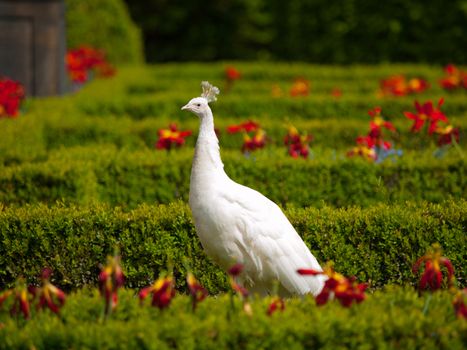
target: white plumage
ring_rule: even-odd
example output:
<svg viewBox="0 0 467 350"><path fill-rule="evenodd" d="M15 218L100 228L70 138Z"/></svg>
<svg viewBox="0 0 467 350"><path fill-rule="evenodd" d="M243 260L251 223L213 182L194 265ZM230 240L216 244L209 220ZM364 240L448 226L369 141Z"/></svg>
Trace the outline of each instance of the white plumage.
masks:
<svg viewBox="0 0 467 350"><path fill-rule="evenodd" d="M242 282L250 291L264 295L271 293L274 289L274 284L279 282L279 293L284 296L310 294L318 295L324 284L324 276L301 276L296 273L298 268L310 268L321 271L321 267L281 210L277 205L257 191L239 184L230 179L225 172L220 156L218 140L214 130L213 114L207 102L215 101L219 90L208 83L202 82L203 92L202 97L193 98L182 110L189 110L200 117L200 126L191 173L189 202L198 236L206 253L211 257L225 270L237 263L244 264L244 271L241 276Z"/></svg>

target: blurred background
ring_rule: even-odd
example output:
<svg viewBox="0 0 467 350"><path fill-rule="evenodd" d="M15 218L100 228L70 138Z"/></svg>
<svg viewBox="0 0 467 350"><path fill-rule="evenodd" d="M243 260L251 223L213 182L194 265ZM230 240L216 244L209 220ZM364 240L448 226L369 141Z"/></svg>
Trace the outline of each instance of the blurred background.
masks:
<svg viewBox="0 0 467 350"><path fill-rule="evenodd" d="M467 62L467 0L391 0L387 1L357 0L338 1L333 0L119 0L67 0L68 47L73 47L84 42L106 50L111 61L119 63L145 61L150 62L236 60L278 60L344 64L357 63L412 62L444 64L451 62L461 64Z"/></svg>

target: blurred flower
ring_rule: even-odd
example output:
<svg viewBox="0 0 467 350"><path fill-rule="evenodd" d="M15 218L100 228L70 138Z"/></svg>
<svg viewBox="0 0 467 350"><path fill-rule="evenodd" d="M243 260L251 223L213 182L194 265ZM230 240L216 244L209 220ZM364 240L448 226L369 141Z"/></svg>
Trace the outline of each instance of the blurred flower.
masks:
<svg viewBox="0 0 467 350"><path fill-rule="evenodd" d="M175 295L175 282L173 276L168 276L164 277L161 277L155 281L153 285L144 288L139 292L139 297L142 302L149 294L152 294L152 306L158 307L160 309L165 309L170 305L171 301Z"/></svg>
<svg viewBox="0 0 467 350"><path fill-rule="evenodd" d="M434 108L432 101L428 101L421 105L416 100L415 105L417 112L415 115L414 113L405 111L404 114L407 118L413 120L414 122L411 128L412 132L419 132L426 122L430 124L428 129L428 133L431 134L434 132L437 127L437 123L441 121L444 122L448 122L447 118L441 111L441 107L445 100L442 97L438 102L437 108Z"/></svg>
<svg viewBox="0 0 467 350"><path fill-rule="evenodd" d="M467 89L467 72L462 71L452 64L448 64L444 69L446 76L439 80L441 87L447 90L452 90L456 89L461 88Z"/></svg>
<svg viewBox="0 0 467 350"><path fill-rule="evenodd" d="M329 299L337 298L344 307L351 307L352 302L361 303L366 297L364 293L367 287L368 286L364 283L359 284L355 282L355 277L347 278L340 274L334 271L332 264L329 263L324 267L323 271L318 271L311 269L299 269L297 272L302 275L310 275L314 276L319 275L324 275L328 277L321 292L315 298L317 305L325 305Z"/></svg>
<svg viewBox="0 0 467 350"><path fill-rule="evenodd" d="M394 75L380 81L380 88L383 95L404 96L409 94L418 93L422 92L430 87L426 80L419 78L412 78L407 80L405 76L401 75Z"/></svg>
<svg viewBox="0 0 467 350"><path fill-rule="evenodd" d="M370 136L371 134L374 139L380 138L382 133L380 128L384 128L392 132L395 132L396 130L393 124L390 122L384 120L381 114L382 109L380 108L382 107L375 107L375 108L368 111L368 115L369 114L371 118L370 125Z"/></svg>
<svg viewBox="0 0 467 350"><path fill-rule="evenodd" d="M331 92L331 94L335 99L336 97L336 99L341 97L342 95L342 90L339 88L333 88Z"/></svg>
<svg viewBox="0 0 467 350"><path fill-rule="evenodd" d="M303 96L308 96L310 92L310 84L309 80L300 77L295 79L290 90L290 94L292 97Z"/></svg>
<svg viewBox="0 0 467 350"><path fill-rule="evenodd" d="M275 296L277 297L274 297L268 307L267 311L267 315L270 316L277 311L284 311L285 309L285 302L283 298Z"/></svg>
<svg viewBox="0 0 467 350"><path fill-rule="evenodd" d="M271 93L272 97L276 98L281 97L283 96L283 92L281 88L278 84L274 84L271 89Z"/></svg>
<svg viewBox="0 0 467 350"><path fill-rule="evenodd" d="M287 134L284 138L284 143L288 150L289 155L294 158L298 158L300 156L304 158L307 158L309 154L309 142L313 139L312 135L306 135L308 134L300 135L300 134L295 126L289 125Z"/></svg>
<svg viewBox="0 0 467 350"><path fill-rule="evenodd" d="M55 286L50 282L50 277L52 273L52 269L46 268L42 272L41 276L42 282L42 286L34 291L35 295L39 296L38 308L41 309L45 307L49 308L53 312L57 314L62 306L64 305L66 297L64 292Z"/></svg>
<svg viewBox="0 0 467 350"><path fill-rule="evenodd" d="M107 265L102 267L101 271L99 275L99 289L102 296L104 296L105 302L105 314L106 316L112 312L116 307L118 303L118 289L124 285L124 275L122 269L120 265L120 256L116 255L112 256L107 256Z"/></svg>
<svg viewBox="0 0 467 350"><path fill-rule="evenodd" d="M439 244L433 244L431 249L423 256L418 259L414 264L412 269L413 273L417 273L422 263L424 263L425 267L424 272L420 280L419 287L421 290L429 288L434 291L441 288L443 277L441 270L442 265L446 268L448 285L453 284L454 270L451 261L447 258L442 256L442 250Z"/></svg>
<svg viewBox="0 0 467 350"><path fill-rule="evenodd" d="M18 82L5 77L5 78L0 77L0 118L4 117L8 117L13 118L17 117L20 105L25 96L24 87Z"/></svg>
<svg viewBox="0 0 467 350"><path fill-rule="evenodd" d="M391 122L384 120L381 114L381 107L376 107L368 111L371 118L370 123L370 130L366 136L358 136L356 140L357 145L347 153L347 157L360 156L370 161L374 161L377 163L381 162L390 155L400 155L403 153L399 150L392 150L392 144L383 138L383 130L385 129L393 132L397 131Z"/></svg>
<svg viewBox="0 0 467 350"><path fill-rule="evenodd" d="M158 149L165 149L169 152L173 146L178 147L182 146L185 142L185 138L191 135L192 133L190 130L184 131L177 130L177 126L175 123L171 123L168 129L160 129L158 132L159 138L155 146Z"/></svg>
<svg viewBox="0 0 467 350"><path fill-rule="evenodd" d="M241 132L243 131L248 133L249 132L253 132L259 130L260 126L260 124L254 121L250 120L247 121L236 125L227 126L227 132L232 134L233 133Z"/></svg>
<svg viewBox="0 0 467 350"><path fill-rule="evenodd" d="M89 46L83 45L75 49L72 49L67 52L65 60L69 76L72 81L76 83L85 83L89 78L89 73L93 72L100 77L109 77L114 75L116 71L115 69L106 59L104 51Z"/></svg>
<svg viewBox="0 0 467 350"><path fill-rule="evenodd" d="M244 136L244 142L242 146L242 151L243 153L255 151L256 150L264 147L266 142L266 134L264 130L260 129L258 129L255 134L251 136L245 133Z"/></svg>
<svg viewBox="0 0 467 350"><path fill-rule="evenodd" d="M199 283L191 272L188 272L187 277L187 283L191 297L192 297L192 309L195 310L196 308L198 303L202 301L207 297L208 293L206 289Z"/></svg>
<svg viewBox="0 0 467 350"><path fill-rule="evenodd" d="M458 290L455 295L454 297L453 304L456 314L457 317L460 318L467 319L467 288L463 288L465 289Z"/></svg>
<svg viewBox="0 0 467 350"><path fill-rule="evenodd" d="M372 161L376 160L377 156L374 146L374 142L372 138L369 136L358 136L356 140L357 145L347 152L347 156L349 157L360 156L370 161Z"/></svg>
<svg viewBox="0 0 467 350"><path fill-rule="evenodd" d="M30 291L25 282L23 278L19 278L16 282L16 287L5 291L0 294L0 308L2 307L3 303L11 297L12 299L12 304L10 310L10 314L13 316L18 315L20 312L23 316L25 320L30 318L30 293L32 298L34 296Z"/></svg>
<svg viewBox="0 0 467 350"><path fill-rule="evenodd" d="M225 68L225 77L227 80L232 82L241 78L241 74L236 68L232 66L229 66Z"/></svg>
<svg viewBox="0 0 467 350"><path fill-rule="evenodd" d="M438 139L438 145L440 146L447 145L451 144L454 141L458 143L459 143L459 128L455 128L451 125L449 125L443 128L438 128L436 129L436 133L440 135Z"/></svg>
<svg viewBox="0 0 467 350"><path fill-rule="evenodd" d="M252 311L251 306L248 300L249 295L249 291L239 283L236 281L241 274L243 270L244 266L240 263L236 263L232 267L228 269L229 280L231 287L236 294L240 296L243 304L243 309L246 314L250 316L252 315Z"/></svg>

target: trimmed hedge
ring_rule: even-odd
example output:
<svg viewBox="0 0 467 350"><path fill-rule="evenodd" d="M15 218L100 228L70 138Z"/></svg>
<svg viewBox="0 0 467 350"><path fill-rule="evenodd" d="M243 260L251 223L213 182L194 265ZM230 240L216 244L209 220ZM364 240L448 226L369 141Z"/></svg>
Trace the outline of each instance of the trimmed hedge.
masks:
<svg viewBox="0 0 467 350"><path fill-rule="evenodd" d="M131 21L125 2L122 0L66 0L67 44L69 48L75 48L84 44L104 49L110 62L115 63L141 63L143 60L143 47L140 29Z"/></svg>
<svg viewBox="0 0 467 350"><path fill-rule="evenodd" d="M67 289L74 289L89 284L96 284L100 263L104 263L107 255L112 253L115 246L120 246L123 266L127 276L127 286L133 288L145 286L172 262L179 287L184 287L185 268L182 261L187 257L195 274L212 294L228 289L225 274L205 256L195 232L188 206L182 203L173 203L167 206L141 206L126 213L122 209L103 206L76 207L59 205L50 208L43 205L18 208L0 208L0 289L11 286L20 274L32 281L36 280L44 266L50 266L54 271L55 282ZM325 208L288 209L285 213L320 262L334 260L336 270L348 276L355 275L359 281L368 281L374 289L388 284L415 284L419 277L412 274L411 268L416 259L424 254L432 243L439 242L444 249L444 255L452 260L459 286L466 286L465 248L466 244L465 228L467 224L467 201L446 201L440 204L414 203L392 206L380 204L367 209L356 208L340 209Z"/></svg>
<svg viewBox="0 0 467 350"><path fill-rule="evenodd" d="M332 205L340 207L350 205L369 206L379 202L398 203L406 200L440 202L448 198L466 198L465 176L467 164L464 160L451 157L436 159L429 153L406 154L396 161L387 160L380 164L374 164L362 159L347 159L344 154L338 155L331 151L321 151L313 160L294 159L286 155L285 149L272 148L256 153L248 159L237 151L224 151L222 156L226 171L235 181L256 189L265 194L272 200L283 205L312 206ZM143 151L117 150L114 146L65 148L50 154L49 159L5 167L0 173L0 202L9 205L21 205L39 202L53 203L58 200L80 204L100 202L133 208L142 203L168 203L177 199L188 200L192 153L192 148L170 153L147 149Z"/></svg>
<svg viewBox="0 0 467 350"><path fill-rule="evenodd" d="M428 296L418 297L413 289L392 287L368 296L364 302L346 309L334 301L318 308L311 297L287 300L284 312L277 312L270 317L265 314L270 298L254 301L252 305L253 316L249 317L239 310L240 306L236 300L236 311L230 312L230 301L228 296L205 299L194 314L190 312L190 299L186 296L176 296L168 310L160 311L149 306L140 308L132 290L120 291L119 305L115 313L104 322L99 318L104 303L96 291L81 291L70 296L61 312L61 318L47 312L36 315L29 321L17 322L5 312L0 313L0 342L2 349L77 349L226 349L375 349L463 349L467 342L467 322L455 318L451 303L452 297L448 292L434 293L426 312L424 308Z"/></svg>

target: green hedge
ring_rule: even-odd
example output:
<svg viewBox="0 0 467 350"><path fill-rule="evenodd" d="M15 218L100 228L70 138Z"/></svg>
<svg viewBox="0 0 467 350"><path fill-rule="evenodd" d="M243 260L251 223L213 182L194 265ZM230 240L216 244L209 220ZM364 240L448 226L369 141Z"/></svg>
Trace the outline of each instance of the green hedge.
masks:
<svg viewBox="0 0 467 350"><path fill-rule="evenodd" d="M104 49L110 62L115 63L141 63L143 60L143 49L140 29L132 22L126 6L123 0L65 0L66 6L67 42L68 48L75 48L84 44Z"/></svg>
<svg viewBox="0 0 467 350"><path fill-rule="evenodd" d="M255 301L252 305L253 317L248 317L239 310L240 305L236 304L237 310L229 315L230 303L229 297L209 298L200 304L195 315L189 311L189 299L185 296L177 296L170 307L162 312L151 307L140 307L131 290L121 292L118 309L105 323L99 317L103 304L96 291L83 291L70 296L62 310L61 319L49 313L43 313L26 322L17 322L4 312L0 314L0 323L5 323L0 329L0 341L2 349L69 349L73 348L100 349L282 349L393 349L444 349L448 350L465 348L467 340L467 322L455 318L451 303L452 297L448 292L434 293L426 311L424 311L426 296L418 297L414 290L406 288L390 288L368 296L366 301L347 310L334 302L318 308L311 298L288 300L284 311L267 316L266 311L269 299Z"/></svg>
<svg viewBox="0 0 467 350"><path fill-rule="evenodd" d="M115 246L120 246L123 266L127 276L127 286L133 288L144 286L166 268L168 260L172 262L179 287L184 287L185 268L182 261L187 256L195 274L212 294L227 289L225 274L205 256L195 232L188 206L182 203L174 203L167 206L141 206L126 213L120 208L110 208L106 206L25 206L17 209L2 207L0 213L0 289L10 286L20 274L32 281L36 280L44 266L49 266L53 269L55 282L67 289L75 289L88 284L96 284L100 263L104 263L107 255L112 253ZM465 246L465 228L467 224L467 201L446 201L440 204L414 203L392 206L380 204L367 209L356 208L340 209L324 208L288 209L285 213L320 262L334 261L336 270L348 276L356 276L359 281L368 281L371 287L376 288L392 283L400 284L415 283L420 278L412 274L411 267L418 257L423 256L432 243L439 242L455 267L458 283L461 287L466 285Z"/></svg>
<svg viewBox="0 0 467 350"><path fill-rule="evenodd" d="M322 150L313 160L294 159L286 155L285 148L271 148L256 153L248 159L238 151L224 151L222 156L227 174L236 181L264 193L272 200L283 205L318 206L325 204L336 206L358 205L369 206L379 202L398 203L406 200L439 202L450 197L465 198L467 194L465 185L466 162L454 156L437 159L429 152L421 153L408 153L395 161L388 160L378 165L359 158L346 158L344 153ZM90 145L85 147L67 148L51 153L48 159L4 167L0 173L0 202L9 205L21 205L39 202L53 203L57 200L80 204L99 202L128 207L134 207L142 203L168 203L177 199L188 200L189 182L193 150L188 148L168 153L164 151L147 149L139 151L119 150L112 146L101 145L97 147Z"/></svg>

